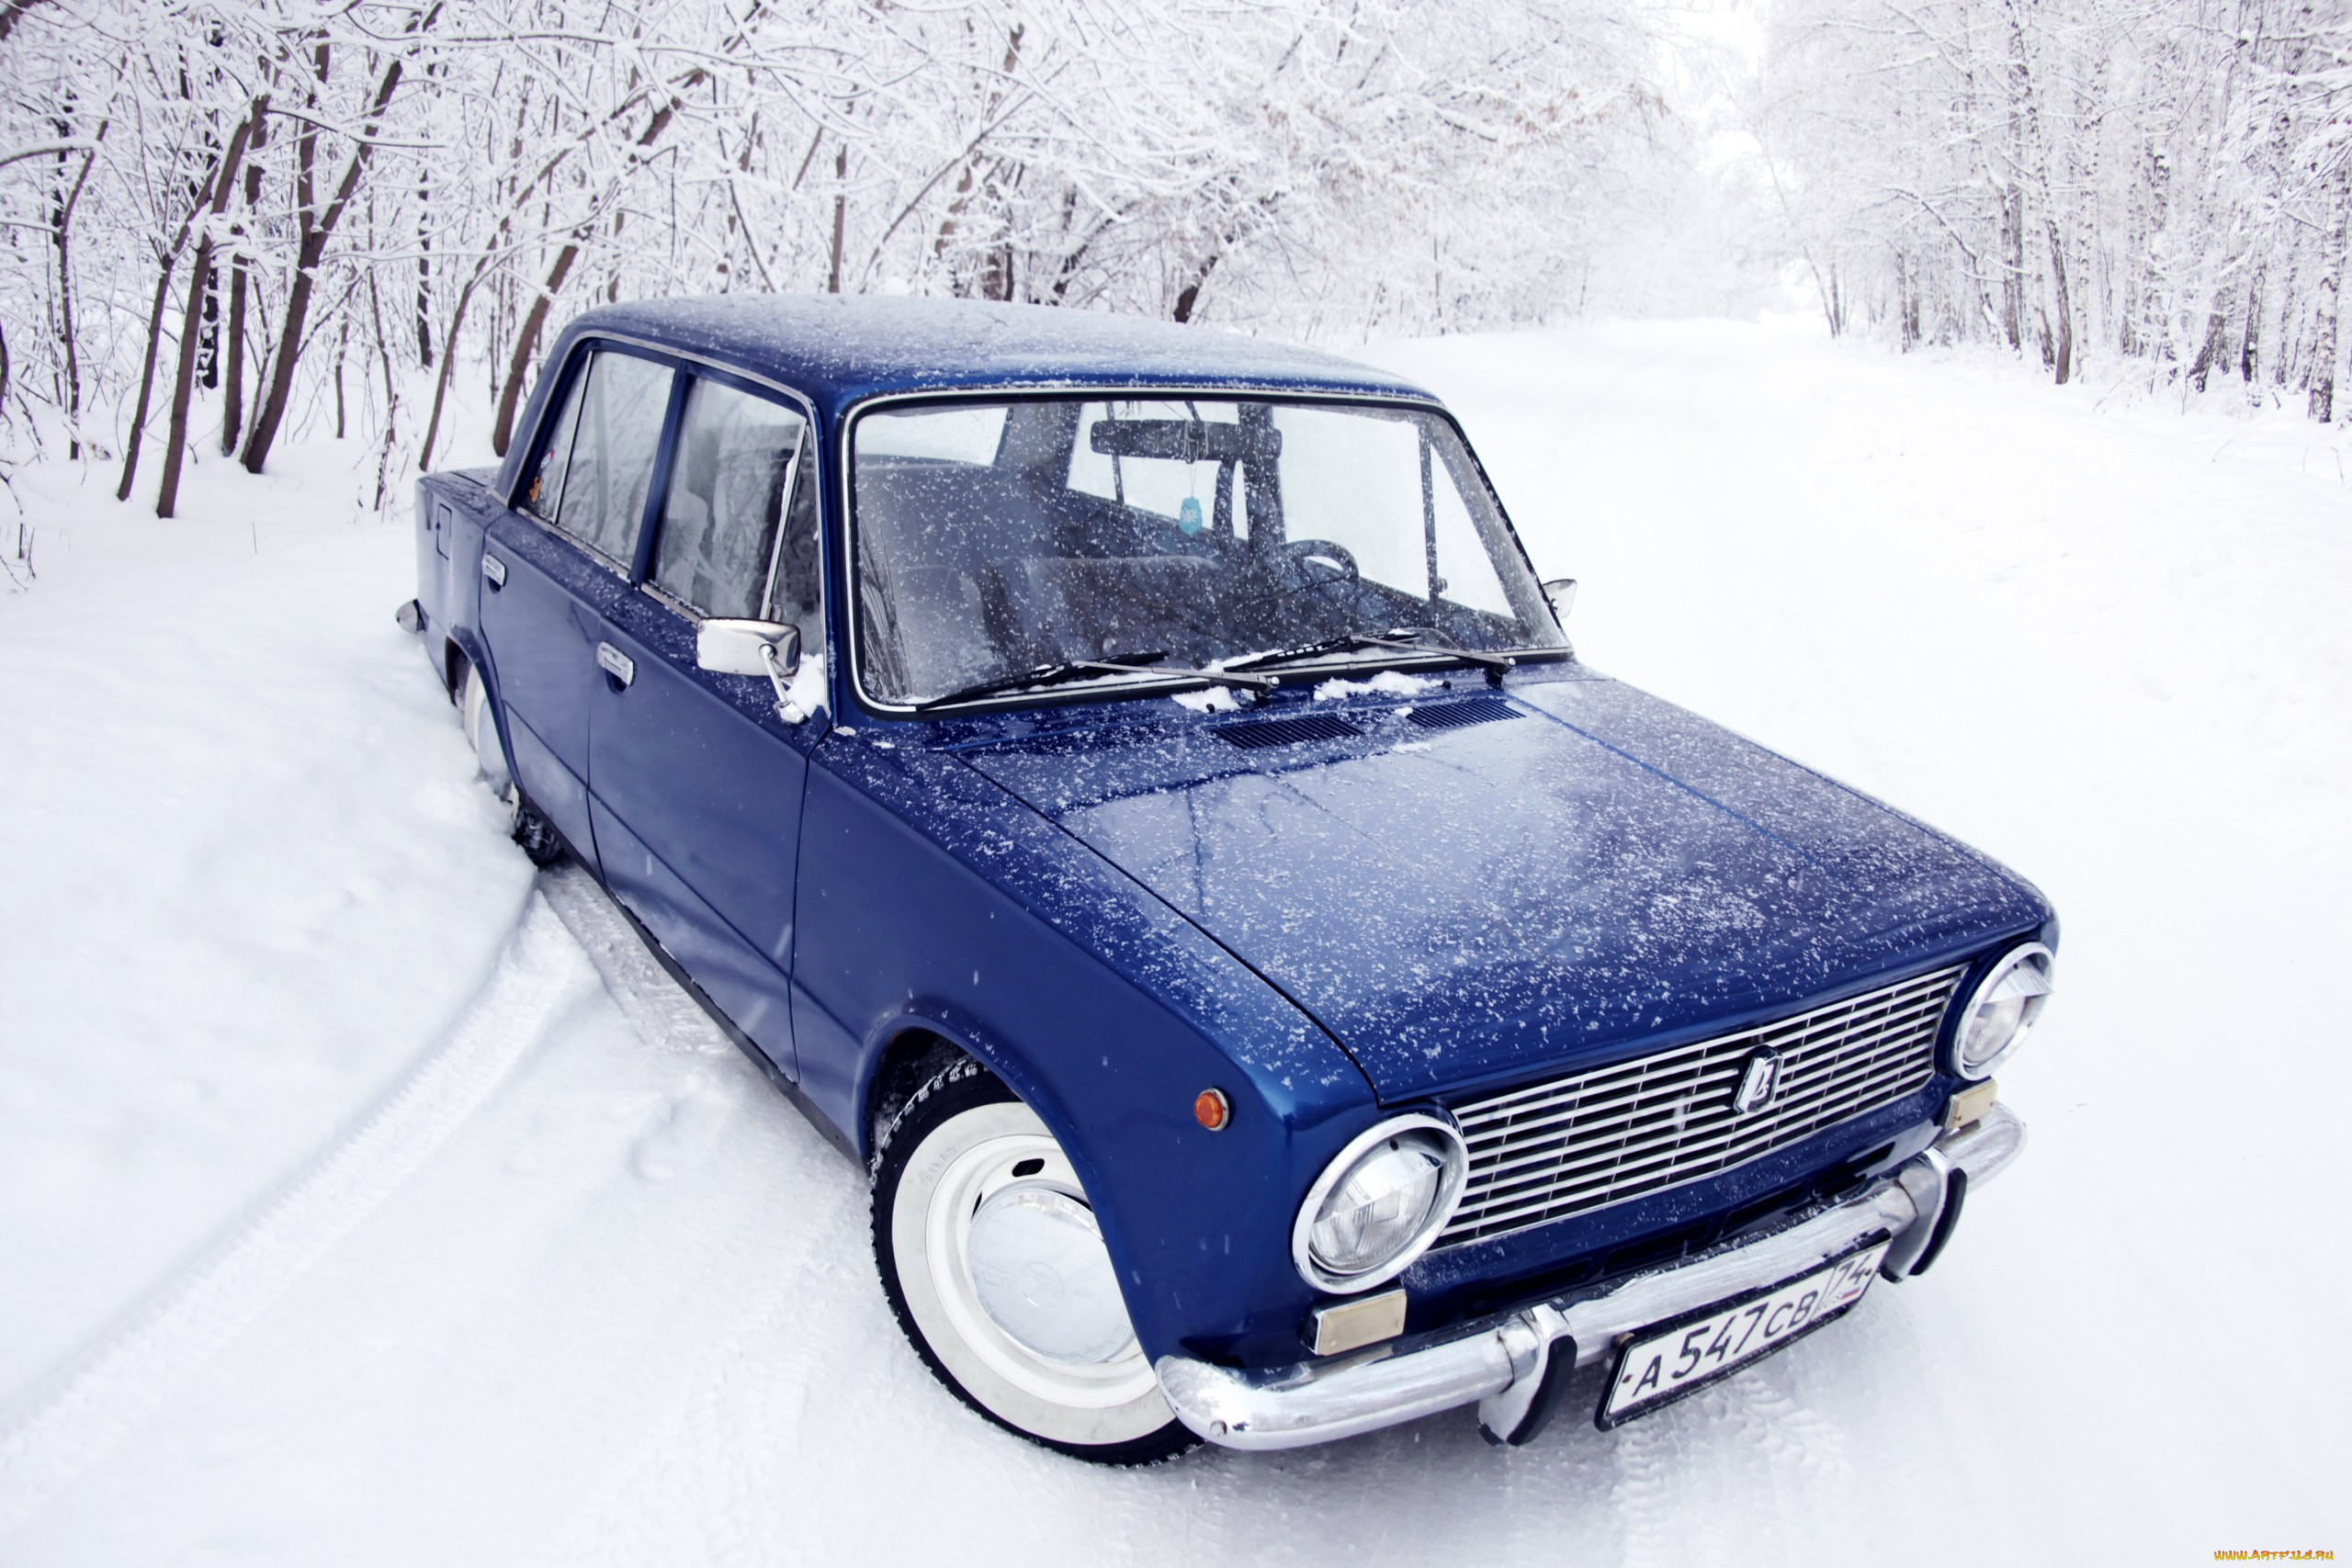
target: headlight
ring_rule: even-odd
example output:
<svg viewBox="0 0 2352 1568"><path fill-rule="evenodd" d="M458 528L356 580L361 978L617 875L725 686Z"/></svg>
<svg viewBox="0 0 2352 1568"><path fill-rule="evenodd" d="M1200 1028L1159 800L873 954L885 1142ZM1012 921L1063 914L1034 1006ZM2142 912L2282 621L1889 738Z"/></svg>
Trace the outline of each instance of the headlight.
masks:
<svg viewBox="0 0 2352 1568"><path fill-rule="evenodd" d="M1952 1069L1964 1078L1981 1081L2018 1045L2040 1014L2052 989L2052 951L2040 942L2027 942L2005 953L1968 998L1952 1032Z"/></svg>
<svg viewBox="0 0 2352 1568"><path fill-rule="evenodd" d="M1402 1272L1428 1246L1451 1217L1461 1195L1467 1167L1467 1151L1456 1128L1437 1117L1415 1112L1383 1122L1353 1140L1331 1161L1309 1190L1294 1228L1294 1259L1302 1276L1319 1290L1344 1294L1364 1291Z"/></svg>

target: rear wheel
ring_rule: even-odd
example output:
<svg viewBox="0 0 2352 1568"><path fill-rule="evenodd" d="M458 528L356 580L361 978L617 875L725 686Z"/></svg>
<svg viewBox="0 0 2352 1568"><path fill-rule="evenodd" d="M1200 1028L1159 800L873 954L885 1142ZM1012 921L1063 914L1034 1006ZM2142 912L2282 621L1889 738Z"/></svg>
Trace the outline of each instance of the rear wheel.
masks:
<svg viewBox="0 0 2352 1568"><path fill-rule="evenodd" d="M462 730L475 754L481 775L493 795L506 807L510 835L535 865L549 865L564 852L563 841L552 825L518 786L508 769L485 685L469 660L461 662L457 700Z"/></svg>
<svg viewBox="0 0 2352 1568"><path fill-rule="evenodd" d="M1043 1446L1088 1461L1125 1466L1155 1462L1185 1451L1198 1441L1170 1413L1129 1321L1113 1266L1081 1184L1050 1132L1001 1082L968 1060L958 1060L916 1091L891 1119L878 1139L872 1223L877 1266L893 1311L921 1358L951 1391L985 1417Z"/></svg>

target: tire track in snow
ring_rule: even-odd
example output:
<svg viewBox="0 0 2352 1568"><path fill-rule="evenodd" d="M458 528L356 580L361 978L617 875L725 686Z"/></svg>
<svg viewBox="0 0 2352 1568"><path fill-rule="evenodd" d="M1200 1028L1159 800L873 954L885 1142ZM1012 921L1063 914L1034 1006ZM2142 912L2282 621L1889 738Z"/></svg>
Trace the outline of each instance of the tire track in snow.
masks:
<svg viewBox="0 0 2352 1568"><path fill-rule="evenodd" d="M485 981L442 1039L396 1086L194 1262L160 1284L113 1329L42 1382L0 1422L0 1538L9 1534L162 1404L181 1382L239 1334L440 1149L518 1064L570 991L594 976L544 895L535 892Z"/></svg>

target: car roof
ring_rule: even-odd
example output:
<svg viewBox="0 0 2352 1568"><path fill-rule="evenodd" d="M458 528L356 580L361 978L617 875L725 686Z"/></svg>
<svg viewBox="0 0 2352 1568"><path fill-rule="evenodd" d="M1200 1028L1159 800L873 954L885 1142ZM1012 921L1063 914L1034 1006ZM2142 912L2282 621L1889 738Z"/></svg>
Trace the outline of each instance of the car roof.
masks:
<svg viewBox="0 0 2352 1568"><path fill-rule="evenodd" d="M1423 389L1388 373L1309 348L1206 328L1081 310L958 299L815 294L730 295L616 304L589 311L571 323L565 336L610 333L710 358L803 391L831 418L863 398L883 394L1016 384L1100 388L1176 385L1434 399Z"/></svg>

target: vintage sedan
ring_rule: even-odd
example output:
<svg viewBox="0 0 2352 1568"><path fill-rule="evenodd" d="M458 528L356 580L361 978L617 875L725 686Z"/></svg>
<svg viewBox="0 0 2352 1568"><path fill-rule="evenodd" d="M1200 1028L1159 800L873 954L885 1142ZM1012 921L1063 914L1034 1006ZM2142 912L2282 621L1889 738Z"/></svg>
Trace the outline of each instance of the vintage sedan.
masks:
<svg viewBox="0 0 2352 1568"><path fill-rule="evenodd" d="M974 1411L1034 1441L1091 1461L1148 1462L1204 1440L1250 1450L1306 1445L1474 1404L1488 1438L1523 1444L1573 1400L1606 1428L1661 1407L1836 1319L1873 1285L1923 1273L1951 1237L1965 1195L2022 1145L1990 1075L2030 1028L2050 990L2055 918L2023 880L1917 822L1581 663L1561 626L1571 583L1541 583L1458 424L1435 397L1391 375L1297 347L1097 314L950 301L731 297L596 309L563 332L501 468L430 475L418 487L420 594L403 606L526 851L593 870L679 982L873 1182L872 1244L885 1294L919 1357Z"/></svg>

